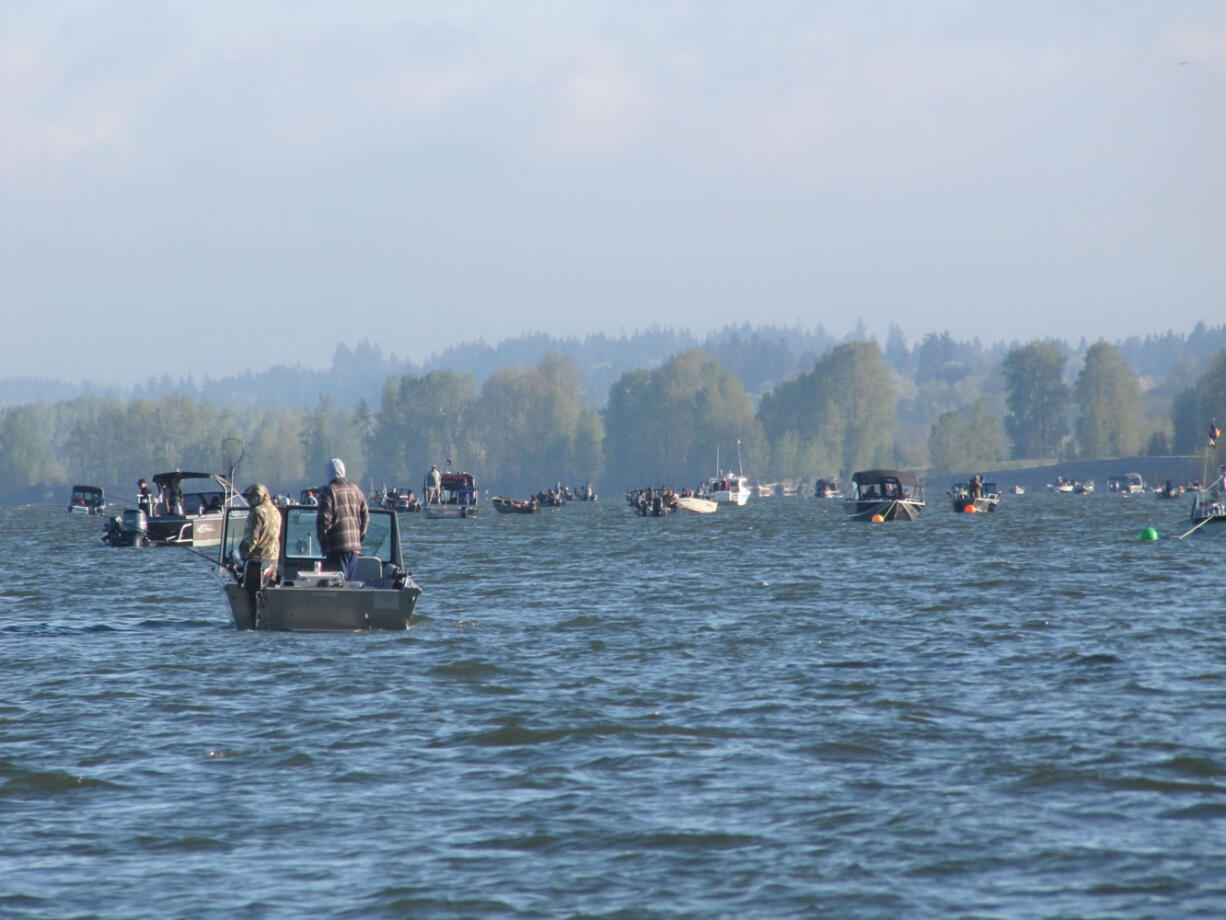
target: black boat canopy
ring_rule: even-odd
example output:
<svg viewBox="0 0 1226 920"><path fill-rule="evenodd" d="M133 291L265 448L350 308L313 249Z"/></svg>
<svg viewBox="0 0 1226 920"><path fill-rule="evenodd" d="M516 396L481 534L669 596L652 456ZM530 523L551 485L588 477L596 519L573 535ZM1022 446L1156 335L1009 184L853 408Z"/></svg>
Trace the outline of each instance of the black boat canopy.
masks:
<svg viewBox="0 0 1226 920"><path fill-rule="evenodd" d="M912 472L888 469L874 469L872 470L858 471L853 475L852 480L858 486L883 483L894 480L905 486L918 487L920 481Z"/></svg>
<svg viewBox="0 0 1226 920"><path fill-rule="evenodd" d="M176 481L180 482L185 479L208 479L224 487L228 484L226 480L221 474L202 472L187 472L176 471L156 474L152 481L160 487L164 487Z"/></svg>

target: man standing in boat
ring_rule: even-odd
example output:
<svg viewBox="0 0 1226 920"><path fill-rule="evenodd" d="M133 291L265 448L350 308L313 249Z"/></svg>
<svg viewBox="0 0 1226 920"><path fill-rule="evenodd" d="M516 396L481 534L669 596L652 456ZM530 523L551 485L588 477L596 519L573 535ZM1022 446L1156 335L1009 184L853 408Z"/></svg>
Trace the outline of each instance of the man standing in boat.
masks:
<svg viewBox="0 0 1226 920"><path fill-rule="evenodd" d="M243 537L238 548L244 561L243 585L251 599L253 612L256 608L256 593L263 585L275 580L279 558L281 517L279 510L275 506L266 487L261 483L249 485L243 494L250 508Z"/></svg>
<svg viewBox="0 0 1226 920"><path fill-rule="evenodd" d="M345 478L346 469L342 460L334 457L327 466L328 485L322 489L318 497L317 533L328 567L342 571L347 579L353 579L356 563L369 523L369 512L366 499L360 488Z"/></svg>
<svg viewBox="0 0 1226 920"><path fill-rule="evenodd" d="M435 463L426 477L426 504L433 504L441 503L441 474Z"/></svg>

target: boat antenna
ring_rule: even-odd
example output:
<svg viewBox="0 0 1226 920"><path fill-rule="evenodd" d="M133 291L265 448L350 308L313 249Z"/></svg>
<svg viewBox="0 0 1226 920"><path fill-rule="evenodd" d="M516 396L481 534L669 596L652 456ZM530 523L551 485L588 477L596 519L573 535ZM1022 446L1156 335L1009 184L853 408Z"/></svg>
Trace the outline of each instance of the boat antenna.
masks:
<svg viewBox="0 0 1226 920"><path fill-rule="evenodd" d="M737 448L738 464L738 475L743 477L743 468L741 460L741 454L740 449L741 439L738 438L736 441Z"/></svg>
<svg viewBox="0 0 1226 920"><path fill-rule="evenodd" d="M222 440L222 448L223 460L229 469L229 478L233 481L234 474L245 453L245 443L237 437L228 437Z"/></svg>
<svg viewBox="0 0 1226 920"><path fill-rule="evenodd" d="M236 471L245 453L245 442L236 437L227 437L222 440L222 451L223 461L228 468L227 480L229 484L228 489L237 489L235 482ZM225 499L228 504L231 498L231 494L226 494Z"/></svg>

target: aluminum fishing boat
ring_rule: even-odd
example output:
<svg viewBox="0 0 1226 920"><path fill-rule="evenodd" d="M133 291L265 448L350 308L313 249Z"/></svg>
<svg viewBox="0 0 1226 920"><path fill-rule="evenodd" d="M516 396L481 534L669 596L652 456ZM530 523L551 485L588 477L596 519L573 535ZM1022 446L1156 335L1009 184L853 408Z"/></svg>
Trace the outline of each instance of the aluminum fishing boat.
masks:
<svg viewBox="0 0 1226 920"><path fill-rule="evenodd" d="M281 548L275 579L252 594L241 583L241 570L237 558L249 510L233 508L226 511L218 561L219 572L230 581L223 588L237 630L324 631L348 632L379 629L406 630L421 591L404 566L397 513L384 509L370 509L369 524L353 580L347 580L342 572L326 570L316 533L317 508L292 505L282 509Z"/></svg>
<svg viewBox="0 0 1226 920"><path fill-rule="evenodd" d="M970 484L959 483L951 488L950 493L952 507L955 512L964 513L972 506L976 512L995 512L1000 500L1000 493L996 483L990 482L981 482L977 496L973 496L973 490Z"/></svg>
<svg viewBox="0 0 1226 920"><path fill-rule="evenodd" d="M179 546L212 547L220 543L223 515L227 508L246 508L246 500L236 491L229 477L214 473L172 471L154 475L153 482L160 490L160 495L148 502L142 497L137 508L129 508L111 519L104 532L103 541L114 546Z"/></svg>
<svg viewBox="0 0 1226 920"><path fill-rule="evenodd" d="M490 501L497 512L501 514L529 514L539 512L539 507L535 499L520 501L499 496L495 496Z"/></svg>
<svg viewBox="0 0 1226 920"><path fill-rule="evenodd" d="M81 514L94 515L101 514L105 508L104 490L100 487L89 485L79 485L73 485L68 507L69 514Z"/></svg>
<svg viewBox="0 0 1226 920"><path fill-rule="evenodd" d="M1191 529L1181 536L1186 536L1192 533L1209 534L1220 536L1226 535L1226 466L1222 466L1217 480L1207 489L1198 490L1194 495L1191 512Z"/></svg>
<svg viewBox="0 0 1226 920"><path fill-rule="evenodd" d="M852 478L853 495L844 500L844 511L851 520L864 521L915 520L924 506L922 485L914 474L906 471L885 469L857 471Z"/></svg>
<svg viewBox="0 0 1226 920"><path fill-rule="evenodd" d="M469 472L450 472L441 473L441 484L438 496L430 496L423 506L424 516L428 518L476 518L478 510L478 496L475 477Z"/></svg>

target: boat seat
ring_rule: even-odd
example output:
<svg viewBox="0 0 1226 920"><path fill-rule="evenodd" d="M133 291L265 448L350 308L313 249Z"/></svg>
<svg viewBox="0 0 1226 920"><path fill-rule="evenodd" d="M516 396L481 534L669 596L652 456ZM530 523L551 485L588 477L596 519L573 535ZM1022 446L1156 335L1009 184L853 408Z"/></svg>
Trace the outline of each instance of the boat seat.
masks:
<svg viewBox="0 0 1226 920"><path fill-rule="evenodd" d="M381 560L375 556L358 556L355 562L354 575L352 581L362 583L375 588L383 577L383 568Z"/></svg>

